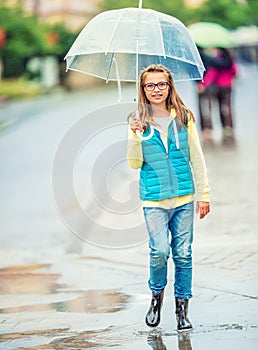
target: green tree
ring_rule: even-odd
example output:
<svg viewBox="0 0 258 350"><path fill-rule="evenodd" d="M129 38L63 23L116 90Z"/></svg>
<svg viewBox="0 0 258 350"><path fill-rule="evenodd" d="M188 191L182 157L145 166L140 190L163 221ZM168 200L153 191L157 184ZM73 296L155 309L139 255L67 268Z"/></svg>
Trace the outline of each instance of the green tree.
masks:
<svg viewBox="0 0 258 350"><path fill-rule="evenodd" d="M176 17L186 25L200 21L209 21L216 22L233 29L239 26L246 25L252 25L250 24L258 25L258 0L248 0L244 1L238 0L205 0L199 7L194 9L187 7L185 0L143 0L143 8L150 8ZM101 10L107 10L128 7L138 7L138 0L102 0L101 6Z"/></svg>
<svg viewBox="0 0 258 350"><path fill-rule="evenodd" d="M0 7L0 21L2 27L6 33L6 41L3 47L1 48L0 53L4 66L4 71L3 73L4 77L16 77L21 76L25 69L28 58L39 54L44 51L45 43L44 34L41 30L37 17L25 17L23 12L20 8L14 7L11 8L7 7Z"/></svg>
<svg viewBox="0 0 258 350"><path fill-rule="evenodd" d="M238 1L234 0L206 0L197 10L198 15L200 21L210 21L218 23L230 28L235 28L241 25L245 25L249 24L250 20L248 14L249 10L249 6L243 2Z"/></svg>
<svg viewBox="0 0 258 350"><path fill-rule="evenodd" d="M189 17L193 10L187 7L184 0L171 1L165 0L153 1L155 0L143 0L143 8L149 8L161 12L168 14L177 18L184 23L188 21ZM137 0L103 0L100 6L101 10L109 10L122 8L129 7L138 7L139 1Z"/></svg>
<svg viewBox="0 0 258 350"><path fill-rule="evenodd" d="M75 40L78 34L77 32L72 32L66 29L65 25L61 24L57 24L47 27L46 33L48 45L47 54L53 55L57 56L59 64L59 76L61 85L65 85L65 82L68 76L65 71L65 63L64 58L67 53Z"/></svg>
<svg viewBox="0 0 258 350"><path fill-rule="evenodd" d="M67 29L64 24L58 23L59 24L49 25L45 25L45 40L47 44L47 46L44 50L44 54L54 55L57 56L59 61L62 61L72 44L75 40L78 34L78 32L73 32Z"/></svg>
<svg viewBox="0 0 258 350"><path fill-rule="evenodd" d="M258 26L258 1L256 0L249 0L247 1L248 9L248 13L249 23L247 24L250 24Z"/></svg>
<svg viewBox="0 0 258 350"><path fill-rule="evenodd" d="M3 62L4 67L3 74L3 78L20 77L26 72L26 66L29 59L36 56L50 55L54 55L58 57L59 61L62 61L69 48L76 37L78 33L73 33L65 28L63 24L51 25L46 23L42 23L37 16L27 16L20 7L14 7L0 6L0 18L1 28L6 32L6 39L5 43L0 50L0 56Z"/></svg>

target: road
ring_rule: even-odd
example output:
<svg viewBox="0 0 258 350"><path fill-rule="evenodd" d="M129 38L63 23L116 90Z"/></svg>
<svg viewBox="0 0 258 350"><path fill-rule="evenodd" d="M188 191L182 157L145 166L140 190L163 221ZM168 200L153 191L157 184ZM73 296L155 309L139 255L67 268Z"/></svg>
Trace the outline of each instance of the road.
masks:
<svg viewBox="0 0 258 350"><path fill-rule="evenodd" d="M148 271L148 253L147 238L137 193L137 173L128 168L125 161L126 139L126 116L133 107L134 87L130 85L123 86L122 103L117 104L117 90L115 85L99 87L80 92L50 94L36 100L10 102L0 107L0 118L7 126L0 132L1 181L0 186L1 200L0 270L0 349L82 349L86 348L105 349L168 349L191 350L258 349L258 288L257 269L258 259L257 184L258 160L257 153L258 107L257 92L258 68L254 65L242 65L234 94L235 128L237 142L235 147L224 147L221 142L221 128L215 111L214 116L214 145L204 149L212 190L212 212L203 220L195 219L194 264L194 297L190 304L190 314L194 329L190 334L177 335L172 294L173 284L173 268L171 260L169 266L170 276L167 288L160 327L152 331L143 323L150 297L147 285ZM178 90L198 118L195 89L191 83L178 84Z"/></svg>

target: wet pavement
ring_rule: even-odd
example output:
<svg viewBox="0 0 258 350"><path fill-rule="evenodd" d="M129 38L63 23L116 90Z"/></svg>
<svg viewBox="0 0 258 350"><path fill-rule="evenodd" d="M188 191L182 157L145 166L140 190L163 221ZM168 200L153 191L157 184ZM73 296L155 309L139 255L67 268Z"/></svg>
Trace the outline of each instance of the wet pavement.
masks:
<svg viewBox="0 0 258 350"><path fill-rule="evenodd" d="M1 195L0 270L0 349L117 349L121 350L142 349L214 350L239 349L252 350L258 348L258 287L257 268L258 264L257 177L258 166L257 143L258 120L256 116L258 108L256 89L258 77L257 66L246 65L241 67L234 97L237 144L232 147L222 146L220 124L215 118L215 141L213 145L204 145L204 149L212 188L212 211L206 219L201 221L196 217L195 222L193 298L190 304L190 317L194 327L192 332L177 334L172 294L173 286L173 264L169 262L169 278L166 290L160 327L151 330L143 323L150 299L147 283L148 273L148 249L145 232L141 225L138 234L143 239L130 248L111 249L88 243L70 231L59 216L55 206L51 186L51 174L55 152L63 136L70 126L89 111L99 108L100 103L106 105L116 102L117 95L116 86L71 94L62 93L42 98L36 101L17 101L0 107L1 119L5 121L7 127L0 134L1 179L0 190ZM196 112L196 102L192 86L180 86L187 102ZM98 215L99 220L112 226L115 217L103 209ZM123 93L127 100L135 93L130 86L126 86ZM131 173L122 167L121 172L124 182L129 181ZM115 196L124 195L124 183L116 187ZM141 210L137 208L129 219L134 220ZM81 174L78 185L88 196L87 188L81 187ZM125 218L121 218L121 225L128 224ZM94 239L94 229L89 236Z"/></svg>

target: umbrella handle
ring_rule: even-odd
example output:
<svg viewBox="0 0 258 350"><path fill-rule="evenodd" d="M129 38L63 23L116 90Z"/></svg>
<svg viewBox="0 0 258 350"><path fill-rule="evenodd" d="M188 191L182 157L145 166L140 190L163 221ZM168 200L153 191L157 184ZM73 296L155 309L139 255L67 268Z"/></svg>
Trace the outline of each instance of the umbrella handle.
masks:
<svg viewBox="0 0 258 350"><path fill-rule="evenodd" d="M153 136L154 132L154 129L151 125L150 127L150 133L149 135L145 137L146 136L142 136L142 133L138 130L136 130L136 135L142 140L148 140Z"/></svg>

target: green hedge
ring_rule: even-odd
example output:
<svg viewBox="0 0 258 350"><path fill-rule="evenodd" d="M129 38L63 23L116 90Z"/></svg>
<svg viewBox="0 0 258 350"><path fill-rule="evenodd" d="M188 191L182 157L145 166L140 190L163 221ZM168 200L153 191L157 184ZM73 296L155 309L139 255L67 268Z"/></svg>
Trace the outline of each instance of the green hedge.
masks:
<svg viewBox="0 0 258 350"><path fill-rule="evenodd" d="M9 80L2 80L0 83L0 97L9 99L24 98L30 98L35 97L41 94L43 91L42 87L37 83L36 82L28 81L24 79L11 79Z"/></svg>

